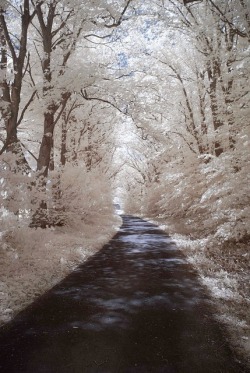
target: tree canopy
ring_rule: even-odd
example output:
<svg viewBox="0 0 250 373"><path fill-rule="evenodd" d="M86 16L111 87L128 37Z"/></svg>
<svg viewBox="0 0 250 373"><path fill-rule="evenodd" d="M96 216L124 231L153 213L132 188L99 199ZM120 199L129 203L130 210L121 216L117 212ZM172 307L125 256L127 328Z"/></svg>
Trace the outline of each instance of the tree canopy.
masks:
<svg viewBox="0 0 250 373"><path fill-rule="evenodd" d="M206 0L200 1L167 0L153 2L136 0L118 1L100 1L14 0L0 2L0 29L1 51L0 72L1 112L1 182L2 190L1 197L4 208L27 220L31 226L45 226L67 222L66 193L63 185L66 175L71 178L71 168L80 174L97 175L104 185L109 185L109 196L114 195L117 188L121 190L127 204L148 212L167 214L165 205L173 205L174 211L168 210L169 214L191 214L201 203L220 196L221 203L210 212L216 215L220 211L222 224L229 224L227 194L230 190L233 212L238 211L242 219L246 219L236 201L247 199L245 187L236 195L235 175L240 176L243 184L246 180L249 101L248 79L249 73L249 33L250 28L249 7L245 0L229 1ZM197 189L192 188L195 177ZM204 205L204 209L210 209L212 205ZM180 194L183 200L179 205Z"/></svg>

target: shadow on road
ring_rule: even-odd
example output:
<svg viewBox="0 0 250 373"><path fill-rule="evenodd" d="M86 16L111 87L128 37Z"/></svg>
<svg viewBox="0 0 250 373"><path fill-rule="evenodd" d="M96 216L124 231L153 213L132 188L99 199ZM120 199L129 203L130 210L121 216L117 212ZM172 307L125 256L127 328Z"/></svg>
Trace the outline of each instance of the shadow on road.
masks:
<svg viewBox="0 0 250 373"><path fill-rule="evenodd" d="M203 288L199 283L195 272L169 237L156 226L139 218L123 215L123 224L120 230L108 244L59 284L23 312L19 314L13 322L3 328L0 334L1 353L0 362L0 373L93 373L146 372L197 373L239 373L245 371L234 360L220 327L212 318L211 306Z"/></svg>

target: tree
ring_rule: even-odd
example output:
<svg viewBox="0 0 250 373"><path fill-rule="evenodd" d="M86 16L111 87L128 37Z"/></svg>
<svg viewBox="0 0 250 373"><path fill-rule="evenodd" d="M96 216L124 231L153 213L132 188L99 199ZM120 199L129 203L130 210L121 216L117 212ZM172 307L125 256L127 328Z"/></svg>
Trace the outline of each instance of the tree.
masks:
<svg viewBox="0 0 250 373"><path fill-rule="evenodd" d="M132 160L128 161L133 169L133 177L129 184L128 206L136 207L147 216L151 214L174 217L186 225L190 224L201 234L215 234L227 228L227 237L246 239L247 234L244 228L248 219L246 211L249 205L246 198L246 172L249 156L246 152L248 133L249 93L247 79L249 72L249 51L247 33L247 8L242 6L241 1L233 2L202 1L183 6L181 2L173 0L158 3L158 18L163 25L165 18L165 27L150 47L144 37L144 46L139 50L146 60L144 64L137 60L133 70L143 71L137 81L137 75L133 77L133 91L135 99L128 109L144 140L150 137L154 144L160 142L164 150L158 153L157 151L147 157L147 149L142 150L139 157L132 152ZM160 171L159 182L145 181L147 172L152 176L155 160ZM240 175L243 187L240 199L235 174ZM244 214L243 224L234 222L235 215L240 219ZM245 208L239 200L246 201ZM232 232L228 231L228 226L232 227ZM127 170L125 179L129 179Z"/></svg>
<svg viewBox="0 0 250 373"><path fill-rule="evenodd" d="M35 96L35 92L32 93L28 101L20 114L20 107L23 79L26 72L27 64L25 67L25 60L28 59L27 54L27 47L28 29L36 13L36 10L30 11L30 0L23 0L20 10L16 8L8 14L8 7L1 5L0 8L0 25L1 59L0 67L1 73L1 79L0 83L2 102L0 108L6 131L6 139L4 140L4 144L0 152L0 156L5 150L10 151L16 155L16 164L15 169L19 169L21 167L27 172L29 169L28 164L23 154L22 148L18 139L17 130L18 126L21 122L25 112ZM7 24L7 17L19 17L20 23L20 30L16 40L13 39L12 34ZM8 53L10 53L12 66L12 75L10 79L8 77L8 71L7 67L8 61Z"/></svg>

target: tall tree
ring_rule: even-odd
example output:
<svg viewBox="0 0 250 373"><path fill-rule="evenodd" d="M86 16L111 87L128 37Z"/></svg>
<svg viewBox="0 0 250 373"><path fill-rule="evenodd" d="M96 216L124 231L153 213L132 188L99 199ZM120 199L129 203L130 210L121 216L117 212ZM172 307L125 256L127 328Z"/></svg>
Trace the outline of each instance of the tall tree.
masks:
<svg viewBox="0 0 250 373"><path fill-rule="evenodd" d="M3 146L0 152L1 155L6 151L10 151L16 154L16 169L23 168L27 171L29 169L28 164L23 154L21 145L18 139L17 129L23 117L24 113L35 95L34 91L20 114L20 105L23 81L23 78L26 71L25 59L27 58L27 49L28 29L32 20L36 14L36 10L30 11L30 0L23 0L19 10L15 8L14 11L10 10L11 14L8 16L8 11L10 6L0 5L0 35L1 59L0 66L1 74L0 81L2 101L0 108L6 131L6 138ZM11 18L18 17L19 19L20 29L19 34L14 40L8 22ZM7 62L8 64L8 54L10 54L12 69L12 77L8 80Z"/></svg>

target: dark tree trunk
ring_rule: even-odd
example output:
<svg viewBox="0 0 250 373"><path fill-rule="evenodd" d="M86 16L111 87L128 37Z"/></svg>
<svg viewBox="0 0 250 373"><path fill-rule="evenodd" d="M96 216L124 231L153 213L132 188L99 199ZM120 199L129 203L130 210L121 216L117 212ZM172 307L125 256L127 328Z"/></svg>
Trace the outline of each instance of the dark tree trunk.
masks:
<svg viewBox="0 0 250 373"><path fill-rule="evenodd" d="M218 67L218 63L214 61L213 68L212 68L210 64L207 68L208 78L210 82L209 92L211 112L212 116L214 132L215 136L214 146L214 150L216 157L218 157L224 152L223 147L218 135L218 129L224 125L224 123L220 119L218 104L217 99L217 83L219 72Z"/></svg>
<svg viewBox="0 0 250 373"><path fill-rule="evenodd" d="M0 12L0 33L1 53L0 70L4 77L0 83L0 87L2 88L2 98L5 103L7 103L7 109L2 109L2 114L6 129L6 139L4 145L1 150L0 154L6 151L11 152L16 155L16 161L13 167L13 172L22 171L26 172L31 170L24 155L17 133L18 119L22 87L24 66L27 50L27 42L28 28L31 21L35 14L30 15L29 0L24 0L23 3L21 19L21 32L18 49L18 54L15 46L12 41L5 18L4 12ZM9 84L6 79L7 63L7 47L13 60L13 65L15 73L13 82Z"/></svg>
<svg viewBox="0 0 250 373"><path fill-rule="evenodd" d="M41 146L40 147L37 165L37 170L40 171L43 176L46 177L48 176L49 164L50 166L51 153L53 146L54 121L54 113L52 113L48 112L44 114L44 134L42 140Z"/></svg>
<svg viewBox="0 0 250 373"><path fill-rule="evenodd" d="M67 117L65 111L64 112L62 116L62 124L61 141L61 148L60 157L61 165L64 166L66 165L66 156L67 148L66 144L67 140Z"/></svg>

